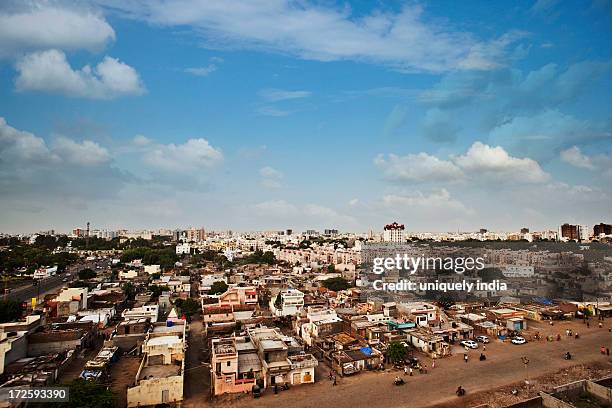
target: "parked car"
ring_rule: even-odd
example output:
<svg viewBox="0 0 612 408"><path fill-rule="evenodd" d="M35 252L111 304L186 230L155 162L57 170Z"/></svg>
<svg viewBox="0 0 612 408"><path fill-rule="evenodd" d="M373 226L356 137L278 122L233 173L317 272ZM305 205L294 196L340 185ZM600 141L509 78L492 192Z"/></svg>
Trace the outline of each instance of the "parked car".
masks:
<svg viewBox="0 0 612 408"><path fill-rule="evenodd" d="M358 371L351 363L345 363L343 366L343 375L347 376L350 375L356 374Z"/></svg>
<svg viewBox="0 0 612 408"><path fill-rule="evenodd" d="M514 344L519 345L524 344L527 342L525 338L518 336L517 336L511 339L512 344Z"/></svg>
<svg viewBox="0 0 612 408"><path fill-rule="evenodd" d="M463 340L465 341L461 341L460 344L465 347L471 348L472 349L476 349L479 347L477 343L475 341L471 340Z"/></svg>
<svg viewBox="0 0 612 408"><path fill-rule="evenodd" d="M476 337L476 341L482 343L489 343L490 341L488 337L483 335L481 335Z"/></svg>

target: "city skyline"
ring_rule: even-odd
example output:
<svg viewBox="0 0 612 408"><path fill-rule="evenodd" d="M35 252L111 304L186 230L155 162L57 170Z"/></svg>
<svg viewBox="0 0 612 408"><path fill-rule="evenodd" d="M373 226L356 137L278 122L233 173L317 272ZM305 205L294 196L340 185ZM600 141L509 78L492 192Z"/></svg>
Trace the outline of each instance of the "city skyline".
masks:
<svg viewBox="0 0 612 408"><path fill-rule="evenodd" d="M61 1L2 2L0 11L0 231L16 233L55 229L67 231L88 221L102 229L156 229L168 226L202 225L211 230L339 229L345 231L377 230L396 219L412 231L476 231L480 228L503 231L556 229L562 223L594 225L612 220L612 111L608 100L612 82L612 8L609 2L561 2L546 0L488 4L393 2L269 2L254 6L250 1L214 2L184 0L179 2L94 0L85 2Z"/></svg>

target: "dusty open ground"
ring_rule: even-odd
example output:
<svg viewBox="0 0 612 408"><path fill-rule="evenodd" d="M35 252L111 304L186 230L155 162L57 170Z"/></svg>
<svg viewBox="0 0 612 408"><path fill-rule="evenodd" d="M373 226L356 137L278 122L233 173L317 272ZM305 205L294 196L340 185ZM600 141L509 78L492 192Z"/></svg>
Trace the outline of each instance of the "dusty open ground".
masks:
<svg viewBox="0 0 612 408"><path fill-rule="evenodd" d="M193 394L194 388L199 381L205 382L203 376L196 370L187 373L190 390L185 402L186 407L212 406L219 407L268 407L272 406L311 407L321 408L331 404L336 408L377 407L424 407L438 405L448 407L473 406L483 402L509 402L514 400L509 396L511 388L520 388L519 399L523 399L541 389L568 382L583 376L598 377L612 375L612 364L609 357L601 355L599 349L602 345L612 348L612 333L608 332L608 322L600 329L596 327L596 322L592 321L589 330L579 321L557 323L553 326L535 324L531 325L542 334L564 334L567 327L581 333L581 339L563 337L561 341L534 341L524 345L516 345L495 341L487 346L487 360L483 362L478 361L479 351L472 351L470 362L464 363L460 354L437 361L436 368L425 374L406 377L407 384L398 388L392 384L393 378L400 373L396 369L383 372L365 372L352 377L340 378L335 388L325 377L319 377L316 384L297 386L276 395L268 389L260 399L254 399L249 395L223 397L211 402ZM460 400L453 392L459 384L467 389L468 395ZM570 361L563 360L562 355L569 350L575 357ZM526 355L530 361L526 368L520 359ZM529 380L529 388L523 385L525 380Z"/></svg>

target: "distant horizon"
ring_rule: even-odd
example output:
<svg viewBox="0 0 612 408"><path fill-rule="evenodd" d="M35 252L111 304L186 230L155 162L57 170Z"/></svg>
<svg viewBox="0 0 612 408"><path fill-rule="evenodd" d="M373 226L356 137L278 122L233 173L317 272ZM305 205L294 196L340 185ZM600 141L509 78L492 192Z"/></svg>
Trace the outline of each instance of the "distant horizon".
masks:
<svg viewBox="0 0 612 408"><path fill-rule="evenodd" d="M338 230L338 234L350 233L355 234L382 233L384 225L380 226L378 229L372 228L365 230L344 230L333 227L329 227L320 229L314 228L294 228L290 227L257 229L251 230L228 228L208 228L204 226L174 227L149 227L127 228L121 227L117 228L97 227L90 225L90 231L110 231L114 232L118 231L139 232L154 232L164 230L175 231L179 230L200 229L204 229L206 233L213 232L218 233L231 231L233 233L247 234L248 233L285 232L291 229L293 234L302 234L309 230L313 230L319 233L323 234L326 229ZM529 233L540 232L557 232L560 226L566 223L562 222L555 227L535 228L524 226L513 229L493 229L485 227L480 227L475 229L443 230L413 230L406 228L404 232L408 234L415 233L424 234L428 233L435 234L442 234L446 233L451 234L479 233L479 229L486 229L488 233L508 234L515 233L520 233L521 228L529 228ZM0 234L9 235L32 235L53 230L56 235L70 235L75 229L79 228L85 230L86 226L81 227L75 226L69 230L53 228L41 228L36 231L18 232L8 232L0 230ZM592 232L593 226L601 224L612 224L612 222L601 221L593 224L576 223L566 222L573 225L587 226Z"/></svg>

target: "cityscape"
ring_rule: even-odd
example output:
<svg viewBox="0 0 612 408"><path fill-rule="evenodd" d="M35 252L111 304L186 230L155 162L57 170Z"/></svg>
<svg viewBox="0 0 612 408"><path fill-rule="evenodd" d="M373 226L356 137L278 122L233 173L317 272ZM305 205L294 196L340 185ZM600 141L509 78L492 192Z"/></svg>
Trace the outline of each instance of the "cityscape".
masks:
<svg viewBox="0 0 612 408"><path fill-rule="evenodd" d="M401 0L0 0L0 408L53 407L88 408L361 408L607 408L612 401L612 0L429 1Z"/></svg>

